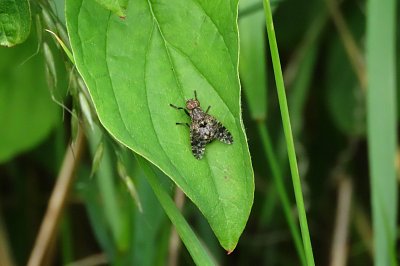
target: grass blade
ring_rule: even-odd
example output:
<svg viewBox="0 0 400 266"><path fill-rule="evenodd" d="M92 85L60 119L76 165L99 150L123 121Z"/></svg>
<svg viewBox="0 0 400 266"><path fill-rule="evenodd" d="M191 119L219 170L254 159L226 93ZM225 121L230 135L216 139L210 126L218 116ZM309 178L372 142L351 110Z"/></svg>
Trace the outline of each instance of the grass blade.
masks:
<svg viewBox="0 0 400 266"><path fill-rule="evenodd" d="M297 206L299 214L300 224L303 239L303 243L307 262L308 265L315 265L313 255L307 222L301 186L300 178L298 170L297 161L294 144L292 133L288 108L282 72L274 29L273 25L272 16L269 0L263 0L264 6L268 36L276 83L279 102L287 147L291 172Z"/></svg>
<svg viewBox="0 0 400 266"><path fill-rule="evenodd" d="M155 174L149 163L145 159L140 156L135 154L135 156L139 163L142 169L145 174L148 181L160 203L173 224L174 224L175 228L192 257L194 261L197 265L215 265L215 263L206 250L202 245L197 237L189 225L176 206L171 198L159 183Z"/></svg>
<svg viewBox="0 0 400 266"><path fill-rule="evenodd" d="M275 186L278 192L285 216L287 222L292 235L297 252L301 261L302 265L307 265L303 247L302 246L300 234L291 210L289 198L286 191L283 178L280 167L272 146L272 142L267 130L264 124L258 123L258 127L259 133L263 143L264 151L268 160Z"/></svg>
<svg viewBox="0 0 400 266"><path fill-rule="evenodd" d="M395 63L396 53L395 49L396 37L396 0L390 0L382 1L378 0L369 0L368 4L367 19L367 40L366 44L367 54L367 124L370 170L370 180L372 196L372 211L375 257L375 265L396 265L393 259L396 234L397 200L397 188L395 167L396 137L396 82Z"/></svg>

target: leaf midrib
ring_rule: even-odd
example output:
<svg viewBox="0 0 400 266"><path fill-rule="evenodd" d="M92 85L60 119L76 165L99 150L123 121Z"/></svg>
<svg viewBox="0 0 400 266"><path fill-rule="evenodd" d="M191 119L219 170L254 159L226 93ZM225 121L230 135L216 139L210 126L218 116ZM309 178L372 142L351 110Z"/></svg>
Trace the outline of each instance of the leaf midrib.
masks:
<svg viewBox="0 0 400 266"><path fill-rule="evenodd" d="M151 0L147 0L147 1L151 15L156 24L162 39L163 39L165 50L167 54L169 62L171 66L174 76L174 78L181 93L182 95L182 87L178 79L177 75L175 71L175 67L172 61L167 45L167 43L169 43L164 36L157 18L154 13L152 6ZM223 214L225 218L224 221L226 225L226 229L229 233L227 235L231 236L231 231L229 226L228 225L228 221L225 208L225 205L223 201L221 201ZM214 185L214 189L218 195L218 199L221 199L220 196L221 195L219 190L216 184L214 179L214 175L210 175L212 182ZM207 163L209 173L212 173L209 163ZM171 161L170 157L166 154L167 158ZM229 246L231 245L231 241L229 239ZM230 108L227 105L228 109ZM161 143L160 146L162 147ZM224 104L226 104L225 101ZM164 149L163 150L165 153Z"/></svg>
<svg viewBox="0 0 400 266"><path fill-rule="evenodd" d="M143 76L144 82L144 89L146 94L147 108L152 126L153 131L156 137L158 143L166 158L168 158L169 162L174 169L179 173L179 175L183 177L183 175L179 170L179 169L173 162L169 156L165 151L158 136L158 132L155 129L152 114L149 107L149 103L148 99L149 99L147 92L148 92L146 84L146 74L147 56L148 52L150 49L151 40L152 40L155 26L154 23L153 24L148 40L145 51L144 64L144 78ZM185 183L188 189L190 189L190 185L189 187L184 177L182 179Z"/></svg>

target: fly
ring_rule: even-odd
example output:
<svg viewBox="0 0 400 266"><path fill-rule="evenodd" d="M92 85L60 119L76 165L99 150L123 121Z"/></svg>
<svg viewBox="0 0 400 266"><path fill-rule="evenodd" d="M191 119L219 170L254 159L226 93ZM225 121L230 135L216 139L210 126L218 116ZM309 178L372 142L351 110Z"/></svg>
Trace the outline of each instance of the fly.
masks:
<svg viewBox="0 0 400 266"><path fill-rule="evenodd" d="M176 123L176 125L187 125L190 129L190 136L192 153L196 159L201 160L205 152L206 145L216 139L224 143L229 144L233 144L233 138L230 132L214 117L208 114L208 112L211 106L208 106L207 110L204 112L200 106L200 102L198 101L196 91L194 91L195 98L186 101L186 107L178 107L172 104L169 105L174 108L179 110L183 110L191 119L191 123Z"/></svg>

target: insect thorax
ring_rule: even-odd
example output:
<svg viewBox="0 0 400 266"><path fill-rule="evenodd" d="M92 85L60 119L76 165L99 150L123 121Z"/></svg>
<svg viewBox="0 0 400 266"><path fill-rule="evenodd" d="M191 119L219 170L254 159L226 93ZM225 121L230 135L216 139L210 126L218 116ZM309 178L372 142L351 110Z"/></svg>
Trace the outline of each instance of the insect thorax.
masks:
<svg viewBox="0 0 400 266"><path fill-rule="evenodd" d="M190 115L192 120L196 121L204 119L205 115L206 115L200 107L196 108L194 108L194 109L190 111Z"/></svg>

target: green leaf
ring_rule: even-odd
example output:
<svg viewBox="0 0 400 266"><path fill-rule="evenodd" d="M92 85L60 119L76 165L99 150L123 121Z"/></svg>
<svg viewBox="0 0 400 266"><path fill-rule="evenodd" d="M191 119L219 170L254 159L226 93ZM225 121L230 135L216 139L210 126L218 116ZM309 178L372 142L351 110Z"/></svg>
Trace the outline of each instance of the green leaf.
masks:
<svg viewBox="0 0 400 266"><path fill-rule="evenodd" d="M61 122L60 108L52 101L46 80L46 69L44 57L42 53L34 54L37 47L37 38L32 34L28 41L21 45L11 48L0 48L0 124L2 129L0 131L0 162L8 160L14 156L33 147L41 142L59 122ZM19 65L29 57L32 57L22 65Z"/></svg>
<svg viewBox="0 0 400 266"><path fill-rule="evenodd" d="M134 223L133 208L134 204L117 173L116 160L115 151L110 143L111 139L103 135L99 127L95 126L87 131L89 146L92 157L98 157L98 168L93 177L88 173L82 173L77 183L77 191L84 200L93 229L97 239L102 248L110 260L117 264L126 265L130 265L133 263L121 263L132 258L132 252L131 248L133 239L133 221ZM102 149L102 155L99 156L99 149Z"/></svg>
<svg viewBox="0 0 400 266"><path fill-rule="evenodd" d="M212 258L208 253L195 234L178 209L175 204L166 191L157 179L157 177L150 164L146 160L139 156L135 156L146 176L149 183L152 188L154 193L158 199L167 214L174 225L177 231L183 242L187 248L193 259L196 265L216 265Z"/></svg>
<svg viewBox="0 0 400 266"><path fill-rule="evenodd" d="M85 205L87 214L94 234L102 250L106 253L109 258L113 258L117 252L118 245L115 242L112 230L110 230L110 225L106 215L104 206L101 195L99 195L99 191L98 184L94 181L96 180L88 178L91 173L88 171L81 174L77 182L77 187L76 191L82 199Z"/></svg>
<svg viewBox="0 0 400 266"><path fill-rule="evenodd" d="M77 68L87 84L100 120L105 128L120 142L153 163L171 178L200 209L207 219L223 247L230 251L234 249L247 221L253 201L254 184L252 168L240 110L240 88L237 73L238 58L237 13L237 1L167 1L160 3L149 1L135 1L134 5L128 5L126 19L120 19L91 0L82 1L66 1L66 16L71 45ZM234 145L228 145L217 142L208 145L205 156L202 160L196 160L191 153L189 130L182 126L176 126L174 122L189 122L188 116L170 107L170 103L182 106L187 98L193 98L193 90L197 90L199 99L205 107L212 105L210 112L226 126L234 137Z"/></svg>
<svg viewBox="0 0 400 266"><path fill-rule="evenodd" d="M117 247L119 254L127 251L129 247L129 235L126 234L129 223L127 221L128 214L122 208L124 201L118 200L120 196L117 185L120 181L117 174L117 169L112 167L115 165L111 148L105 139L102 138L101 130L96 126L90 133L90 141L89 141L91 153L95 156L99 141L102 141L104 146L103 154L100 159L99 167L94 178L97 184L102 200L103 210Z"/></svg>
<svg viewBox="0 0 400 266"><path fill-rule="evenodd" d="M137 187L139 196L143 204L143 211L141 212L135 206L134 211L135 218L134 221L134 237L131 249L132 262L131 265L141 265L145 266L160 265L164 265L166 260L168 246L170 233L170 223L158 200L157 199L145 177L143 172L137 162L130 153L130 164L134 164L134 170L132 174L134 177L135 184ZM162 263L158 263L161 259Z"/></svg>
<svg viewBox="0 0 400 266"><path fill-rule="evenodd" d="M244 86L244 90L249 107L252 119L260 121L265 120L267 112L267 73L266 69L265 36L264 14L262 8L253 13L243 17L242 16L239 22L240 36L240 45L241 49L240 58L240 72L241 80ZM261 2L257 0L246 0L240 2L240 9L244 10Z"/></svg>
<svg viewBox="0 0 400 266"><path fill-rule="evenodd" d="M396 32L398 32L398 24L396 20L396 1L392 0L383 1L369 0L367 7L367 33L366 37L367 65L367 121L369 166L372 203L372 211L374 246L374 259L375 265L396 265L396 257L398 253L395 247L397 239L398 184L396 166L396 150L398 146L397 140L396 95Z"/></svg>
<svg viewBox="0 0 400 266"><path fill-rule="evenodd" d="M0 45L10 47L24 42L28 37L30 32L31 22L31 17L29 4L29 0L2 0L0 3Z"/></svg>
<svg viewBox="0 0 400 266"><path fill-rule="evenodd" d="M121 17L125 17L126 15L126 10L128 2L128 0L96 0L99 4Z"/></svg>

